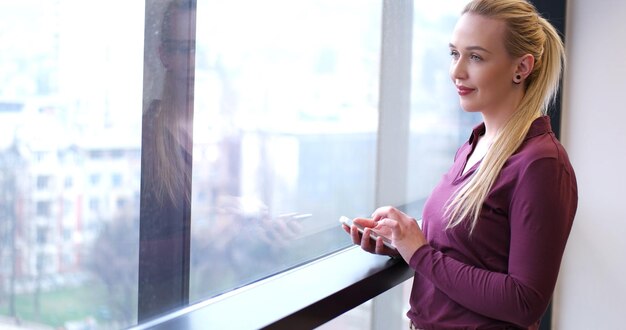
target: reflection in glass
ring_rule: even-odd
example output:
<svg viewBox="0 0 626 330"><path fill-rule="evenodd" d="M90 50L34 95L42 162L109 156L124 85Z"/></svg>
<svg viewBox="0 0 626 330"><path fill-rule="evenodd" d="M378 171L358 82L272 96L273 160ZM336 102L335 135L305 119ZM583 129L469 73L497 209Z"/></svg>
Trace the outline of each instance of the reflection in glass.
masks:
<svg viewBox="0 0 626 330"><path fill-rule="evenodd" d="M159 21L158 28L153 31L148 27L146 36L157 35L158 39L154 48L146 47L147 56L158 59L163 74L160 93L146 102L147 107L143 114L142 127L142 169L140 223L139 280L139 321L141 322L187 304L189 232L189 212L191 200L191 184L194 70L195 60L195 23L196 17L195 0L174 0L166 2L162 14L158 15ZM152 72L146 69L146 76L152 76Z"/></svg>
<svg viewBox="0 0 626 330"><path fill-rule="evenodd" d="M194 151L192 185L192 234L190 301L202 299L254 281L334 251L349 244L349 239L339 227L338 218L342 215L352 216L367 215L373 211L377 122L381 1L343 0L199 1L196 46L194 137Z"/></svg>

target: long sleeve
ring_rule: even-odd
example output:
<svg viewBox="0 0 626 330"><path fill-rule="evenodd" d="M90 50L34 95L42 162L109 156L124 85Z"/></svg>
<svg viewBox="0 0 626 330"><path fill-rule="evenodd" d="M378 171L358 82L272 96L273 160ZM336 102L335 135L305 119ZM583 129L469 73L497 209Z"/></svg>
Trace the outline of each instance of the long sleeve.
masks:
<svg viewBox="0 0 626 330"><path fill-rule="evenodd" d="M575 178L568 164L558 157L538 158L525 166L512 189L509 208L510 240L508 255L508 272L498 272L485 269L459 261L451 256L431 246L425 246L417 250L410 260L410 266L452 300L467 309L487 317L512 323L524 327L528 327L539 319L549 303L555 285L562 256L571 227L577 203L577 191Z"/></svg>

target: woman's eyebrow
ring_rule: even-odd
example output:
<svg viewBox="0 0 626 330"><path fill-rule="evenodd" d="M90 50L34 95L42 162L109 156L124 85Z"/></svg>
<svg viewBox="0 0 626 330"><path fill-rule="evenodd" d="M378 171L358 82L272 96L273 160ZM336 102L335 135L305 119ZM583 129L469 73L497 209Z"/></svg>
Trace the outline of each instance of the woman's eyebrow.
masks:
<svg viewBox="0 0 626 330"><path fill-rule="evenodd" d="M482 51L487 53L491 53L491 52L484 48L480 46L469 46L465 48L465 49L469 51L476 50ZM454 44L450 43L449 42L449 47L452 48L457 48Z"/></svg>

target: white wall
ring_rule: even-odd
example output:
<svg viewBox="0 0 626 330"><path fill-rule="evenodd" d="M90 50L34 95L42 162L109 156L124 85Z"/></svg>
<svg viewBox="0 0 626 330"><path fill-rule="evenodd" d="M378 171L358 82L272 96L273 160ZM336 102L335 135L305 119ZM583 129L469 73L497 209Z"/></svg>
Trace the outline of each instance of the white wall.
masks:
<svg viewBox="0 0 626 330"><path fill-rule="evenodd" d="M626 322L626 86L626 0L569 0L568 5L566 44L569 60L565 76L564 95L564 115L562 139L577 174L579 191L579 207L565 255L555 296L554 319L554 329L624 329Z"/></svg>

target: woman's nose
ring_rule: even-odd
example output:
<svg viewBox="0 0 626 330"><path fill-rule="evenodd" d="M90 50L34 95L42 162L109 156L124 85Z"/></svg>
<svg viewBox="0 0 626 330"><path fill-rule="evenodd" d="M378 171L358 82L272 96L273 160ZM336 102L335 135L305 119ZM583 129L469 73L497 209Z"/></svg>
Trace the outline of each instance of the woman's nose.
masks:
<svg viewBox="0 0 626 330"><path fill-rule="evenodd" d="M462 79L466 79L467 77L467 73L466 68L462 60L456 60L451 63L450 68L450 75L453 81L455 80Z"/></svg>

